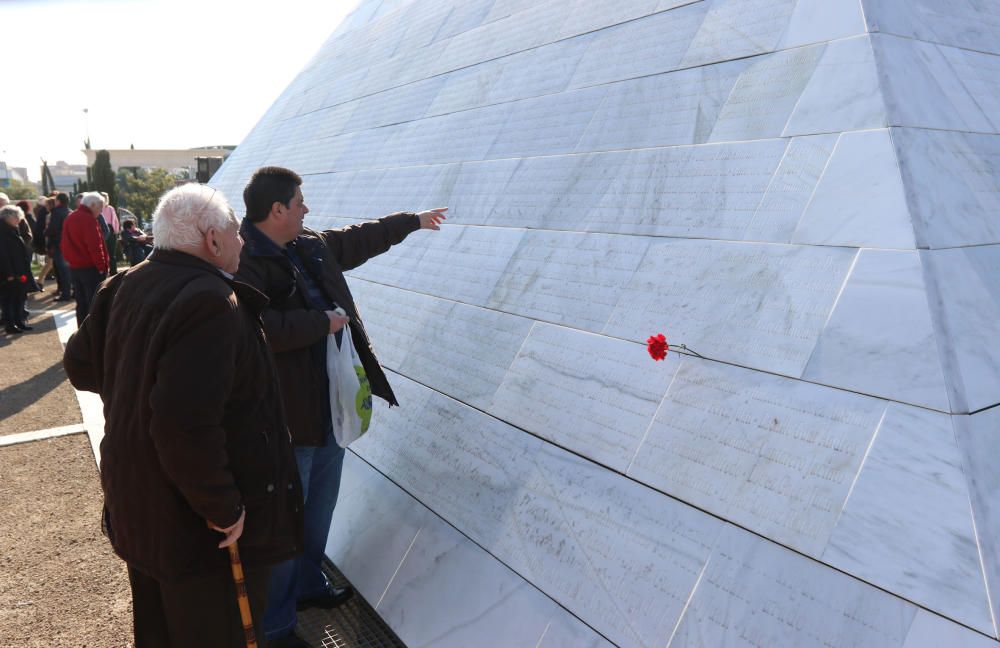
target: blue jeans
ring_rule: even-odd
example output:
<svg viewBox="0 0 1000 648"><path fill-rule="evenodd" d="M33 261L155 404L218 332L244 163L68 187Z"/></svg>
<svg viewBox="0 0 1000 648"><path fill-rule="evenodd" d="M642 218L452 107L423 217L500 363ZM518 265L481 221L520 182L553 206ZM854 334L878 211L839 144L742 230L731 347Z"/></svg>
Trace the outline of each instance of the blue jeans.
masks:
<svg viewBox="0 0 1000 648"><path fill-rule="evenodd" d="M59 299L68 300L71 298L72 285L71 282L70 269L61 252L57 245L52 254L53 266L56 275L59 295Z"/></svg>
<svg viewBox="0 0 1000 648"><path fill-rule="evenodd" d="M304 539L303 554L297 558L274 566L271 571L268 593L268 602L262 625L268 640L278 639L292 632L297 622L296 603L298 599L321 595L330 587L322 566L333 513L338 497L345 449L338 447L331 428L325 439L325 447L295 447L295 453L304 496Z"/></svg>

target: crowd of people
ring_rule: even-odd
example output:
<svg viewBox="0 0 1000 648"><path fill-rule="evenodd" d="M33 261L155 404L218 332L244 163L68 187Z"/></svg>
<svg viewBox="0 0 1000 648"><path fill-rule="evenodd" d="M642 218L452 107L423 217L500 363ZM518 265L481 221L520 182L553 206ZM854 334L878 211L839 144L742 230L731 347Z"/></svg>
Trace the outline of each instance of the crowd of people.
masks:
<svg viewBox="0 0 1000 648"><path fill-rule="evenodd" d="M287 168L263 167L254 173L242 193L247 216L240 222L222 193L205 185L186 184L162 195L153 217L153 250L149 257L114 275L93 224L105 204L89 193L63 223L62 237L81 241L60 247L74 277L80 327L65 347L64 366L75 388L100 393L107 414L100 465L105 504L102 526L117 554L126 562L133 603L133 627L136 647L234 647L248 645L237 596L248 599L255 635L272 648L309 646L297 632L297 610L339 606L351 596L351 589L333 587L323 569L324 552L339 491L345 449L337 443L344 422L334 411L341 378L328 368L328 356L351 344L374 396L399 405L374 352L344 274L420 230L438 230L446 209L398 213L342 229L314 231L303 226L307 212L299 176ZM229 553L238 541L245 580L234 584ZM149 245L141 233L133 240Z"/></svg>
<svg viewBox="0 0 1000 648"><path fill-rule="evenodd" d="M126 261L132 266L140 262L152 251L152 237L142 232L132 218L121 223L107 193L92 192L76 195L76 210L70 211L71 198L64 192L54 192L31 201L22 200L13 205L6 194L0 193L0 270L0 315L7 334L14 335L33 329L26 323L30 313L25 306L29 293L45 291L45 283L50 276L56 279L55 302L76 301L77 322L82 322L99 283L117 272L120 238ZM33 261L41 267L37 277L32 270Z"/></svg>

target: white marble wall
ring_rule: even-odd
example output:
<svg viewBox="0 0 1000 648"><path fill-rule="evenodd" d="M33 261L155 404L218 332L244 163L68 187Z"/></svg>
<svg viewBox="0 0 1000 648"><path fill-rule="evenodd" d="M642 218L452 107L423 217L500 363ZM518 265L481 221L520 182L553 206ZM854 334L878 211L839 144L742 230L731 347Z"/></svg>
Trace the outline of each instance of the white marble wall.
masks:
<svg viewBox="0 0 1000 648"><path fill-rule="evenodd" d="M773 646L777 645L994 646L1000 567L991 462L1000 390L1000 288L1000 179L1000 11L979 0L552 0L371 0L362 3L283 93L213 180L242 214L239 196L253 168L281 163L303 174L311 228L341 227L400 210L451 207L442 232L421 232L348 274L375 350L389 374L402 408L377 409L373 431L352 448L328 552L409 646ZM710 358L672 352L664 363L649 360L642 341L658 331Z"/></svg>

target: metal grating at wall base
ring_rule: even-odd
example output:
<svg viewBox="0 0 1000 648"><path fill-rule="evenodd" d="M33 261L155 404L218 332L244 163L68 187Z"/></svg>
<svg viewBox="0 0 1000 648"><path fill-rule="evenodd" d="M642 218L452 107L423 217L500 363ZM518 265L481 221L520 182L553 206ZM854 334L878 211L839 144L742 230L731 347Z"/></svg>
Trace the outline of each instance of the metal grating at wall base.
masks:
<svg viewBox="0 0 1000 648"><path fill-rule="evenodd" d="M347 603L333 610L311 609L298 613L298 631L301 637L312 645L327 648L406 648L405 644L388 627L369 604L356 593ZM350 584L344 575L330 562L326 561L325 567L330 581L334 586L341 587Z"/></svg>

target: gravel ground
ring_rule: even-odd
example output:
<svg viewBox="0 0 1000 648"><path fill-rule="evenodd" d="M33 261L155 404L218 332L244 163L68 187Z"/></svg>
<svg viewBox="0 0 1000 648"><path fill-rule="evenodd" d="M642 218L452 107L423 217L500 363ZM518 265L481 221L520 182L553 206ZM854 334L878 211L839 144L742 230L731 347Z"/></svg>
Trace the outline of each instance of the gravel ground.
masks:
<svg viewBox="0 0 1000 648"><path fill-rule="evenodd" d="M0 448L0 626L0 646L24 648L60 647L117 648L131 646L131 609L125 564L114 555L99 528L102 499L97 470L86 436L82 434Z"/></svg>
<svg viewBox="0 0 1000 648"><path fill-rule="evenodd" d="M73 389L67 380L62 364L62 351L51 312L33 315L29 323L36 329L13 337L0 332L0 393L0 435L32 431L79 423L82 418ZM29 306L32 311L57 306L72 306L72 302L53 304L49 292L33 298Z"/></svg>

